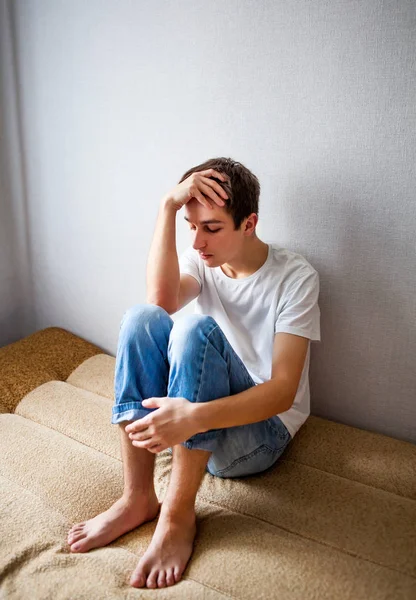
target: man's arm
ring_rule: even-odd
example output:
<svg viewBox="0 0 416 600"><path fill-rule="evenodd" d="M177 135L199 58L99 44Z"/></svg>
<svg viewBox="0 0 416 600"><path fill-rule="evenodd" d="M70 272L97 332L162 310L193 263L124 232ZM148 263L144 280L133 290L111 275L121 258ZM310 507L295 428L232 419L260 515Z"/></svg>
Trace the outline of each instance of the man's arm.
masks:
<svg viewBox="0 0 416 600"><path fill-rule="evenodd" d="M276 414L287 411L292 405L297 392L310 340L308 338L286 333L280 332L275 335L272 364L272 375L270 380L239 393L207 402L194 404L195 417L199 427L199 431L204 432L213 429L218 429L248 424L265 420Z"/></svg>
<svg viewBox="0 0 416 600"><path fill-rule="evenodd" d="M147 262L147 273L146 298L148 303L155 304L162 307L169 313L176 311L177 302L180 286L180 274L178 258L176 247L176 216L177 210L172 203L167 195L162 200L160 205L156 224Z"/></svg>

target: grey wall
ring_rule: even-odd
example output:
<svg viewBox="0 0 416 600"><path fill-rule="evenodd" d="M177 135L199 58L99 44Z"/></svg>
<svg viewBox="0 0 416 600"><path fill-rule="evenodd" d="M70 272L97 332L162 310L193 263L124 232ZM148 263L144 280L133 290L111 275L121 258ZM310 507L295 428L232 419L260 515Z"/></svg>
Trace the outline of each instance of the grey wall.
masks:
<svg viewBox="0 0 416 600"><path fill-rule="evenodd" d="M30 260L28 252L27 235L27 225L24 183L22 168L24 161L21 151L21 132L19 118L19 97L16 76L16 57L10 11L5 1L0 0L0 346L10 343L25 336L33 322L33 298L31 294Z"/></svg>
<svg viewBox="0 0 416 600"><path fill-rule="evenodd" d="M213 156L230 156L246 164L261 181L259 237L303 254L320 273L321 344L312 344L310 376L312 414L416 442L416 357L415 136L415 3L411 1L341 1L305 0L201 2L193 0L162 1L70 0L3 0L3 10L10 13L10 43L15 49L15 76L3 92L3 109L14 106L13 93L18 96L18 122L21 132L21 154L13 136L3 140L2 156L13 157L7 176L15 182L2 199L0 261L1 343L52 325L66 328L115 355L120 320L127 307L145 300L146 263L159 201L189 167ZM191 242L180 211L178 218L178 253ZM15 307L25 305L29 320L23 325ZM2 50L2 69L11 64ZM22 298L22 281L30 287ZM24 257L24 239L28 244L28 258ZM193 312L193 303L183 311Z"/></svg>

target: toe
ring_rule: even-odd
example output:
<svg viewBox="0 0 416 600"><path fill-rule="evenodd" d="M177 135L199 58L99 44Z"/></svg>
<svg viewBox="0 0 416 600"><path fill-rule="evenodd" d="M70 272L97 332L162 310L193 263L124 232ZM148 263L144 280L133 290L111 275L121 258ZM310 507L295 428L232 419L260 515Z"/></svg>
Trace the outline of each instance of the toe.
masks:
<svg viewBox="0 0 416 600"><path fill-rule="evenodd" d="M174 584L175 582L174 576L173 573L174 568L168 568L166 571L166 582L167 586L170 586Z"/></svg>
<svg viewBox="0 0 416 600"><path fill-rule="evenodd" d="M85 535L75 543L72 543L70 548L71 552L83 552L88 550L87 545L87 541L83 541L86 537L86 535Z"/></svg>
<svg viewBox="0 0 416 600"><path fill-rule="evenodd" d="M85 532L81 531L72 535L71 538L70 545L88 536L87 535Z"/></svg>
<svg viewBox="0 0 416 600"><path fill-rule="evenodd" d="M174 568L174 578L176 583L180 581L181 577L181 572L179 567L178 566Z"/></svg>
<svg viewBox="0 0 416 600"><path fill-rule="evenodd" d="M135 587L142 587L145 585L146 581L146 574L140 569L136 569L133 573L130 579L130 585L134 586Z"/></svg>
<svg viewBox="0 0 416 600"><path fill-rule="evenodd" d="M77 532L83 531L84 528L78 525L76 526L74 526L68 533L68 540L74 536L74 534L79 533Z"/></svg>
<svg viewBox="0 0 416 600"><path fill-rule="evenodd" d="M130 580L130 585L137 588L142 587L144 586L145 582L145 578L142 576L138 576L133 579Z"/></svg>
<svg viewBox="0 0 416 600"><path fill-rule="evenodd" d="M166 575L165 570L162 569L159 573L159 574L157 578L157 584L159 588L166 587Z"/></svg>
<svg viewBox="0 0 416 600"><path fill-rule="evenodd" d="M149 588L156 588L157 586L157 580L158 572L156 571L152 571L148 577L146 582L146 586Z"/></svg>

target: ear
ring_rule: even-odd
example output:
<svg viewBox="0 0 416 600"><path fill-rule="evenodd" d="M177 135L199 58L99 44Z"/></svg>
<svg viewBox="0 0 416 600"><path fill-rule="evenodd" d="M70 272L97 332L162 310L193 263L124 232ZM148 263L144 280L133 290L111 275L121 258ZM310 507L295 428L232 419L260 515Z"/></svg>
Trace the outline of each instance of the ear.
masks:
<svg viewBox="0 0 416 600"><path fill-rule="evenodd" d="M251 213L251 214L247 219L245 224L244 231L249 233L251 235L255 230L256 226L258 222L258 215L255 213Z"/></svg>

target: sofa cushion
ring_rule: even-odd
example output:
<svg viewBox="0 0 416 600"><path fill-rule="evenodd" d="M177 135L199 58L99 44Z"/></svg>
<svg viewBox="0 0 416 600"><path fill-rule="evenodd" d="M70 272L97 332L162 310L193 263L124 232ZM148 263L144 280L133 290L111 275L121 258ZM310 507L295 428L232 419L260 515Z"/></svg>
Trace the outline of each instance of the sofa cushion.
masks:
<svg viewBox="0 0 416 600"><path fill-rule="evenodd" d="M108 508L122 493L123 479L118 426L111 424L115 358L67 331L51 327L0 350L0 364L5 368L6 380L0 383L4 412L0 416L0 470L1 496L0 537L7 542L0 545L0 584L6 598L113 598L140 597L148 593L178 598L283 598L308 600L314 598L416 598L416 447L409 443L310 415L278 462L264 473L235 479L221 479L205 473L197 495L196 508L198 531L192 555L180 582L171 587L158 589L133 589L127 581L151 540L158 519L148 522L105 546L82 554L71 553L65 537L72 524L92 517ZM163 500L169 481L172 457L167 450L155 456L155 487L159 500ZM13 376L27 379L13 384ZM47 348L53 342L54 352Z"/></svg>

